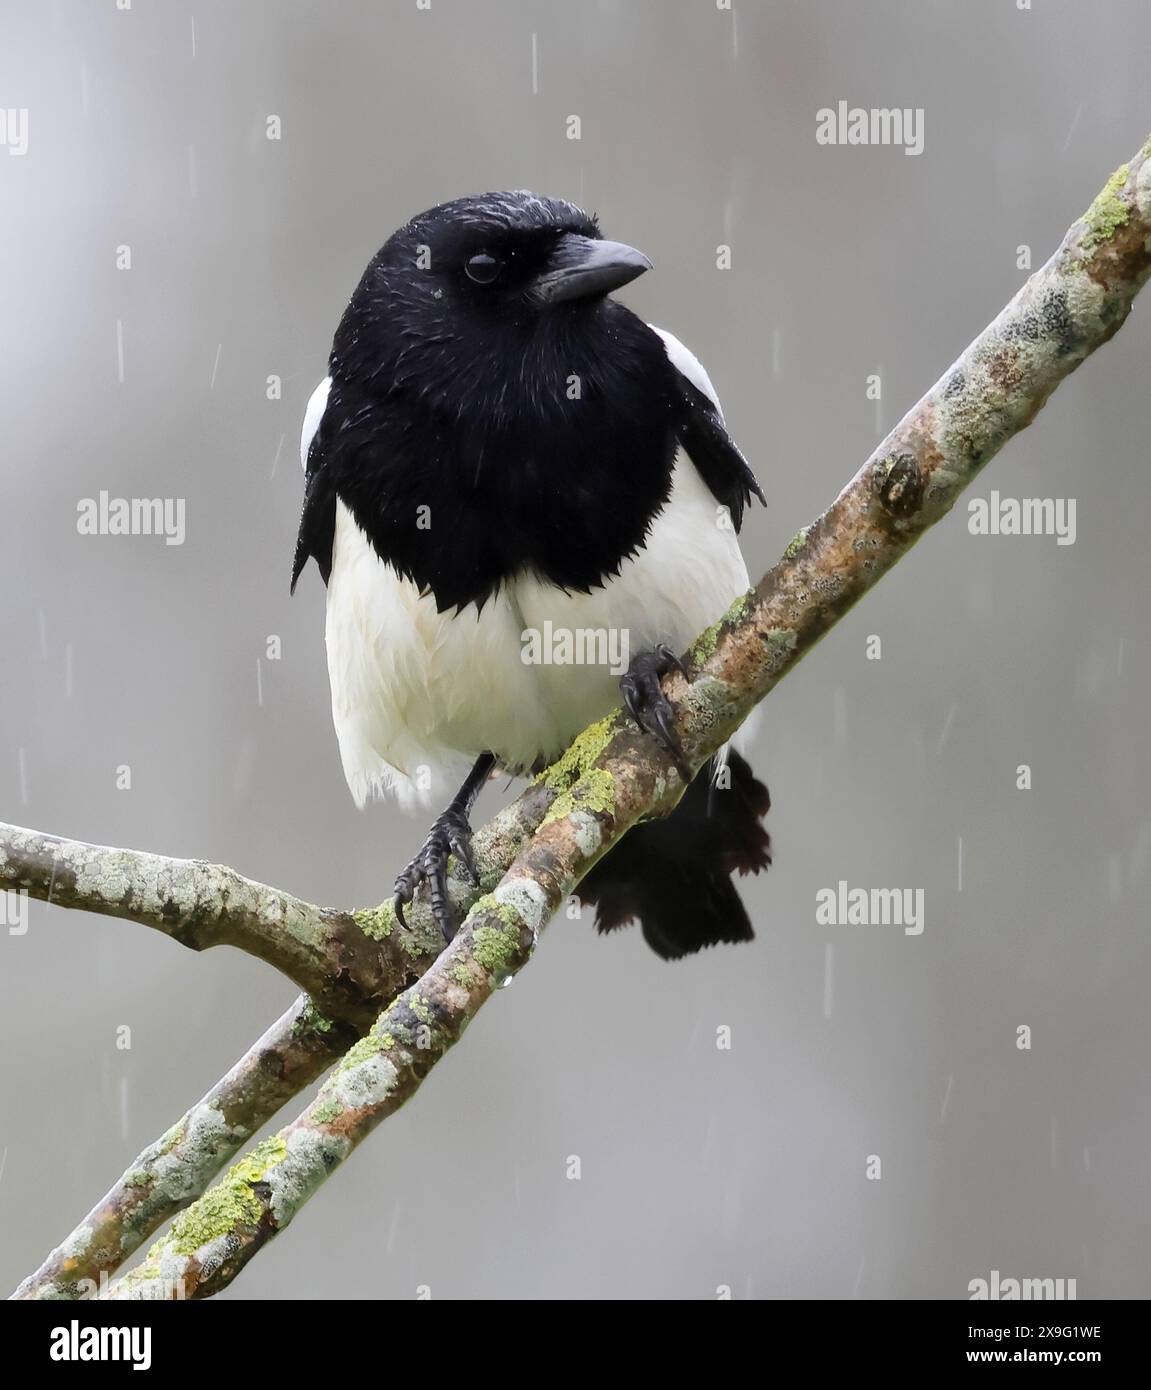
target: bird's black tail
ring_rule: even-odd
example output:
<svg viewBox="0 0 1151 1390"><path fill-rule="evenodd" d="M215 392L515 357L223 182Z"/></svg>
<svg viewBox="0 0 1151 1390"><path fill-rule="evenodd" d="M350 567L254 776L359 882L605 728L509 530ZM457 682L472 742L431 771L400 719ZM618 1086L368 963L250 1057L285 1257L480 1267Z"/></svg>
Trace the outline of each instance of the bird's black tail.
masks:
<svg viewBox="0 0 1151 1390"><path fill-rule="evenodd" d="M715 769L713 761L703 766L670 817L636 825L585 877L575 891L582 902L597 905L596 926L603 933L639 919L646 942L664 959L675 959L717 943L749 941L754 935L747 913L732 880L733 873L757 873L771 864L771 838L761 823L770 806L769 792L743 757L731 749L717 785L712 785Z"/></svg>

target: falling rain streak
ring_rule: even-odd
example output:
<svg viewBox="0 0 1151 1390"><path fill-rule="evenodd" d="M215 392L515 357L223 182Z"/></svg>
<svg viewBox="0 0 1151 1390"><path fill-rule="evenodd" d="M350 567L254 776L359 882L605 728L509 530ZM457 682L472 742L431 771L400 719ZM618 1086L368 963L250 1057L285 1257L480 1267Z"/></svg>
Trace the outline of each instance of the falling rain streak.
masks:
<svg viewBox="0 0 1151 1390"><path fill-rule="evenodd" d="M944 724L937 742L936 752L936 756L940 756L949 737L957 710L957 705L952 703L945 718Z"/></svg>
<svg viewBox="0 0 1151 1390"><path fill-rule="evenodd" d="M953 1087L954 1079L954 1072L948 1078L939 1114L939 1123L942 1124L945 1122Z"/></svg>
<svg viewBox="0 0 1151 1390"><path fill-rule="evenodd" d="M834 945L828 942L825 946L825 961L823 991L823 1014L826 1019L832 1016L834 1001Z"/></svg>

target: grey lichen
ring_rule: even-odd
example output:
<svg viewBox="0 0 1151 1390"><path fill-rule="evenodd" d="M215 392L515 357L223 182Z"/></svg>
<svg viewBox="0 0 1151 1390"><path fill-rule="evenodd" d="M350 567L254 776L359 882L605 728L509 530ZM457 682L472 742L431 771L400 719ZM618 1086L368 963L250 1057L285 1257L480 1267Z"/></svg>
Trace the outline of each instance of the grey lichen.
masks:
<svg viewBox="0 0 1151 1390"><path fill-rule="evenodd" d="M342 1135L297 1128L289 1134L284 1155L267 1173L266 1180L270 1190L270 1207L278 1230L285 1228L299 1209L337 1166L347 1157L353 1147L351 1141Z"/></svg>

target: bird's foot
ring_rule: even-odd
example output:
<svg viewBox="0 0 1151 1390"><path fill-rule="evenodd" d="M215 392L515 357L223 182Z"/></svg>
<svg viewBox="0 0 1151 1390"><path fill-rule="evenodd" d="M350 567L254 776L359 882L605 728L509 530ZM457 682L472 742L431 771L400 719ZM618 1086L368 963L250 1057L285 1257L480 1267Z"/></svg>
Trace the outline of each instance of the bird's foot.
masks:
<svg viewBox="0 0 1151 1390"><path fill-rule="evenodd" d="M639 654L631 661L627 673L620 679L620 689L624 705L639 728L654 738L673 761L683 781L689 784L692 776L673 728L674 708L662 690L661 678L671 670L676 670L686 677L687 671L679 657L664 644Z"/></svg>
<svg viewBox="0 0 1151 1390"><path fill-rule="evenodd" d="M393 901L397 919L406 928L403 908L412 902L420 885L426 882L433 915L446 942L450 942L455 934L447 893L447 869L450 856L454 854L471 886L478 887L479 881L471 851L472 830L466 813L460 809L450 807L433 824L421 849L395 880Z"/></svg>

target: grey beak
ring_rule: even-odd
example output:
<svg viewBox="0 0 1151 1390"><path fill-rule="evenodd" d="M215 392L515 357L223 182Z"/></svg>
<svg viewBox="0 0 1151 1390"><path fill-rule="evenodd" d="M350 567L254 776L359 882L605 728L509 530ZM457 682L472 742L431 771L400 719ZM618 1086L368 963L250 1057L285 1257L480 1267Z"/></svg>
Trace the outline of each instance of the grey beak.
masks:
<svg viewBox="0 0 1151 1390"><path fill-rule="evenodd" d="M630 282L652 267L651 261L639 251L622 243L590 238L572 233L564 233L557 244L547 268L532 284L531 293L538 303L548 305L611 292Z"/></svg>

